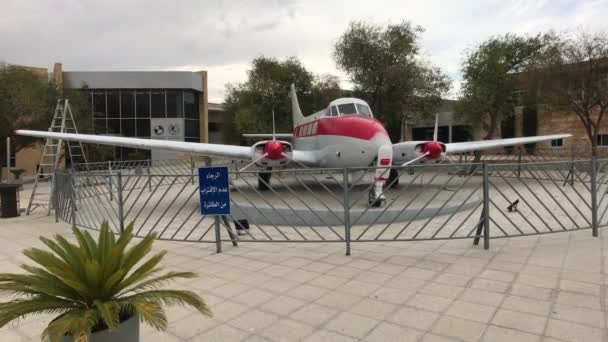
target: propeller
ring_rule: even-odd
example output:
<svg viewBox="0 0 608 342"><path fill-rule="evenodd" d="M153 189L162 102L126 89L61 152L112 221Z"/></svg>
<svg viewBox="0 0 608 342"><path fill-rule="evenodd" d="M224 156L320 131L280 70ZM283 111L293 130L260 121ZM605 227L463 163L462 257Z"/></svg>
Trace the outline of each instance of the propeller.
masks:
<svg viewBox="0 0 608 342"><path fill-rule="evenodd" d="M436 114L435 121L434 131L433 136L433 142L437 142L438 140L438 118L439 114Z"/></svg>
<svg viewBox="0 0 608 342"><path fill-rule="evenodd" d="M417 157L402 164L401 166L406 166L416 162L421 159L424 158L429 155L429 152L426 152L421 155Z"/></svg>

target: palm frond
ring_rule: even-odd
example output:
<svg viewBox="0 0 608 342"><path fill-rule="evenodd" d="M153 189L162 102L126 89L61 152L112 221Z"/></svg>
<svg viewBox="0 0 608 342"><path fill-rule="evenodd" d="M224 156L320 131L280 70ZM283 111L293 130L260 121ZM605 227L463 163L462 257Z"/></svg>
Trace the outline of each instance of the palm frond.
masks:
<svg viewBox="0 0 608 342"><path fill-rule="evenodd" d="M95 300L94 304L97 309L99 314L103 321L108 327L108 328L112 330L118 328L120 324L119 311L120 313L120 307L118 303L114 301L107 302L103 302L99 300Z"/></svg>
<svg viewBox="0 0 608 342"><path fill-rule="evenodd" d="M146 278L156 270L156 266L161 262L163 258L166 254L166 251L161 251L155 255L145 262L139 267L129 275L122 282L118 284L117 288L114 289L119 292L133 284L137 282L141 281Z"/></svg>
<svg viewBox="0 0 608 342"><path fill-rule="evenodd" d="M165 312L161 305L155 301L151 301L134 299L129 301L122 301L121 306L127 311L137 313L141 321L145 322L152 327L160 331L166 330L168 324Z"/></svg>
<svg viewBox="0 0 608 342"><path fill-rule="evenodd" d="M139 292L139 293L121 298L121 301L125 302L129 302L133 300L140 301L158 302L168 306L172 306L176 305L181 306L189 305L193 307L202 314L212 317L212 313L202 298L192 291L180 290L151 290L149 291Z"/></svg>
<svg viewBox="0 0 608 342"><path fill-rule="evenodd" d="M74 342L87 342L90 334L93 328L99 320L99 314L95 309L91 308L81 309L71 311L62 315L50 323L43 332L42 336L44 342L57 342L62 341L64 336L67 335L73 336Z"/></svg>
<svg viewBox="0 0 608 342"><path fill-rule="evenodd" d="M126 289L118 295L120 296L127 293L155 289L162 285L166 284L172 280L179 278L187 279L191 279L197 277L196 273L190 272L175 272L171 271L163 275L134 284L132 287Z"/></svg>
<svg viewBox="0 0 608 342"><path fill-rule="evenodd" d="M72 302L53 297L37 295L27 299L16 299L10 302L0 303L0 328L10 322L31 314L53 314L62 313L79 308Z"/></svg>

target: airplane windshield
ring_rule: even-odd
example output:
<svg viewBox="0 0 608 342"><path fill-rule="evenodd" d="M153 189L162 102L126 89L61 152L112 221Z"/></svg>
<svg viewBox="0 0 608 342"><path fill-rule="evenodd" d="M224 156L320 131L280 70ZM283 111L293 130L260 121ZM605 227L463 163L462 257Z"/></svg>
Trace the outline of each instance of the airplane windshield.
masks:
<svg viewBox="0 0 608 342"><path fill-rule="evenodd" d="M372 116L371 109L370 111L369 107L363 104L356 104L358 111L359 114L366 116Z"/></svg>
<svg viewBox="0 0 608 342"><path fill-rule="evenodd" d="M338 105L338 107L340 114L344 115L353 114L357 114L357 112L354 104L352 103L348 103L346 104L342 104Z"/></svg>

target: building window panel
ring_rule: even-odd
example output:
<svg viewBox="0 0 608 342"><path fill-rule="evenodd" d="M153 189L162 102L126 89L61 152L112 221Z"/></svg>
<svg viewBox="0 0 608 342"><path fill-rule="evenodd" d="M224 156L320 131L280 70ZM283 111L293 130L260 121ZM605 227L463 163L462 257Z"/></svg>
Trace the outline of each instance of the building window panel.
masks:
<svg viewBox="0 0 608 342"><path fill-rule="evenodd" d="M185 120L185 135L186 137L195 138L199 139L198 141L200 141L200 122L199 120Z"/></svg>
<svg viewBox="0 0 608 342"><path fill-rule="evenodd" d="M97 92L93 93L92 92L92 97L93 113L95 118L101 118L105 119L107 117L106 114L106 102L105 93L101 92L102 93Z"/></svg>
<svg viewBox="0 0 608 342"><path fill-rule="evenodd" d="M94 133L97 134L107 134L107 124L106 119L94 119Z"/></svg>
<svg viewBox="0 0 608 342"><path fill-rule="evenodd" d="M598 134L597 137L597 145L600 146L608 146L608 134Z"/></svg>
<svg viewBox="0 0 608 342"><path fill-rule="evenodd" d="M108 125L107 134L114 135L120 135L120 119L108 119Z"/></svg>
<svg viewBox="0 0 608 342"><path fill-rule="evenodd" d="M135 96L133 91L123 91L120 96L121 100L121 118L134 118L135 116Z"/></svg>
<svg viewBox="0 0 608 342"><path fill-rule="evenodd" d="M167 107L167 118L183 118L183 108L182 93L178 92L168 91L166 95Z"/></svg>
<svg viewBox="0 0 608 342"><path fill-rule="evenodd" d="M551 140L551 147L563 147L563 139L553 139L555 140Z"/></svg>
<svg viewBox="0 0 608 342"><path fill-rule="evenodd" d="M147 92L138 92L136 95L136 117L139 118L150 118L150 100L149 93Z"/></svg>
<svg viewBox="0 0 608 342"><path fill-rule="evenodd" d="M164 92L152 92L151 95L151 117L154 118L164 118L166 117L165 110L166 109L165 102L165 96Z"/></svg>
<svg viewBox="0 0 608 342"><path fill-rule="evenodd" d="M145 138L149 138L150 136L150 121L146 119L139 119L137 120L136 121L136 136L138 137Z"/></svg>
<svg viewBox="0 0 608 342"><path fill-rule="evenodd" d="M120 97L118 92L113 91L109 91L106 96L107 102L107 112L108 118L120 118Z"/></svg>
<svg viewBox="0 0 608 342"><path fill-rule="evenodd" d="M192 119L199 119L198 102L198 96L195 92L189 91L184 91L183 94L184 113L185 118Z"/></svg>
<svg viewBox="0 0 608 342"><path fill-rule="evenodd" d="M121 122L121 134L122 136L131 137L135 137L136 135L136 124L134 119L122 119Z"/></svg>

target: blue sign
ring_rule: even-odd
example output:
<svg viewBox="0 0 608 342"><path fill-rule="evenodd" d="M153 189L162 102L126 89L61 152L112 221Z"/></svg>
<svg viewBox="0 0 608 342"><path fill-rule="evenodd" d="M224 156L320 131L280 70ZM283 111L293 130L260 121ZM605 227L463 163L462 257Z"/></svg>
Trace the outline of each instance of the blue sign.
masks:
<svg viewBox="0 0 608 342"><path fill-rule="evenodd" d="M201 215L230 215L230 199L229 178L228 167L201 167L199 170L199 185L200 203Z"/></svg>

